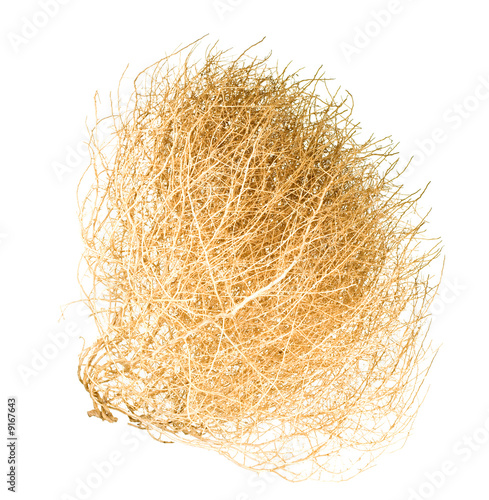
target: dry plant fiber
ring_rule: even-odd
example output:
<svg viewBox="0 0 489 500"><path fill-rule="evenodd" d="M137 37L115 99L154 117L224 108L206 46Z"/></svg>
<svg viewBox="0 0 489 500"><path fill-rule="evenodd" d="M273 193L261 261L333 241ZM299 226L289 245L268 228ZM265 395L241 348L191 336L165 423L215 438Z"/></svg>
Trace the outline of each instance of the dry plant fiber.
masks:
<svg viewBox="0 0 489 500"><path fill-rule="evenodd" d="M426 336L429 326L429 307L437 288L427 266L440 254L439 243L424 237L426 218L417 214L416 203L424 191L403 195L391 141L357 141L359 126L353 123L351 102L328 92L327 81L319 72L310 79L270 64L270 57L251 57L256 45L234 57L212 45L201 59L194 61L197 41L147 68L136 78L130 106L97 121L90 140L91 162L85 175L92 175L91 189L79 198L84 251L80 282L98 329L98 338L80 353L79 377L95 405L89 414L114 423L116 410L160 441L185 443L214 450L250 470L274 472L290 480L317 478L342 481L367 468L382 450L405 439L420 403L419 391L432 358ZM105 142L98 139L97 128L110 119L112 134Z"/></svg>

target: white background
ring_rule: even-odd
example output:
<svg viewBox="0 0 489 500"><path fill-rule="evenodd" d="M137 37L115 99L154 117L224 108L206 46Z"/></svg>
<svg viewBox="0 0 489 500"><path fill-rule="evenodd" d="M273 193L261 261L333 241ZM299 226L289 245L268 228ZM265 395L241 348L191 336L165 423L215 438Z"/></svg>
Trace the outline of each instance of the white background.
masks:
<svg viewBox="0 0 489 500"><path fill-rule="evenodd" d="M44 9L38 0L19 0L1 3L1 127L0 236L2 413L5 436L7 396L18 397L18 493L19 499L123 499L127 498L241 500L296 498L402 500L425 498L487 500L489 495L489 375L487 218L489 113L488 3L484 0L405 0L394 3L384 0L291 1L287 0L195 0L191 1L53 0ZM91 399L76 378L77 356L83 344L78 337L94 331L85 311L71 307L59 323L60 306L80 297L75 273L81 250L75 195L76 183L88 160L84 154L85 120L93 120L93 96L97 89L107 98L129 62L129 77L174 49L208 33L208 40L236 53L267 35L260 52L273 51L273 59L312 71L322 64L327 76L355 97L355 119L361 122L364 132L381 137L391 135L404 159L414 155L416 160L405 182L410 190L431 183L423 202L431 210L430 234L442 236L447 259L441 292L433 307L432 341L442 346L428 378L430 389L407 444L398 452L384 455L375 467L344 483L303 482L294 484L268 475L259 477L232 464L215 453L181 445L163 445L128 427L122 417L116 425L87 417ZM1 446L2 496L6 490L7 447ZM68 169L58 176L60 165Z"/></svg>

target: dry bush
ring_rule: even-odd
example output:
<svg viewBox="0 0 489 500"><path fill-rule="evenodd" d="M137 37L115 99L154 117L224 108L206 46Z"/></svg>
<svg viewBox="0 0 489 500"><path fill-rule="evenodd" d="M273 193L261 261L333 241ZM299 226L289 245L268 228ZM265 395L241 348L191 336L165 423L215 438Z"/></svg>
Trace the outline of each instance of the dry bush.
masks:
<svg viewBox="0 0 489 500"><path fill-rule="evenodd" d="M127 415L132 423L160 440L184 442L216 451L249 469L273 471L293 481L308 478L345 479L368 466L378 453L407 433L419 404L418 391L430 362L426 344L428 309L436 288L426 267L439 255L439 246L423 237L425 219L417 215L416 202L422 193L403 194L392 158L393 148L381 141L356 142L358 127L352 122L349 102L328 93L325 78L319 74L307 79L269 65L269 58L251 58L247 52L234 58L212 46L201 61L192 62L194 43L146 69L137 77L129 111L115 109L111 115L113 138L102 145L97 139L97 126L90 140L92 187L81 201L80 216L85 249L81 282L99 331L98 339L80 354L79 377L95 404L89 414L114 422L113 409Z"/></svg>

